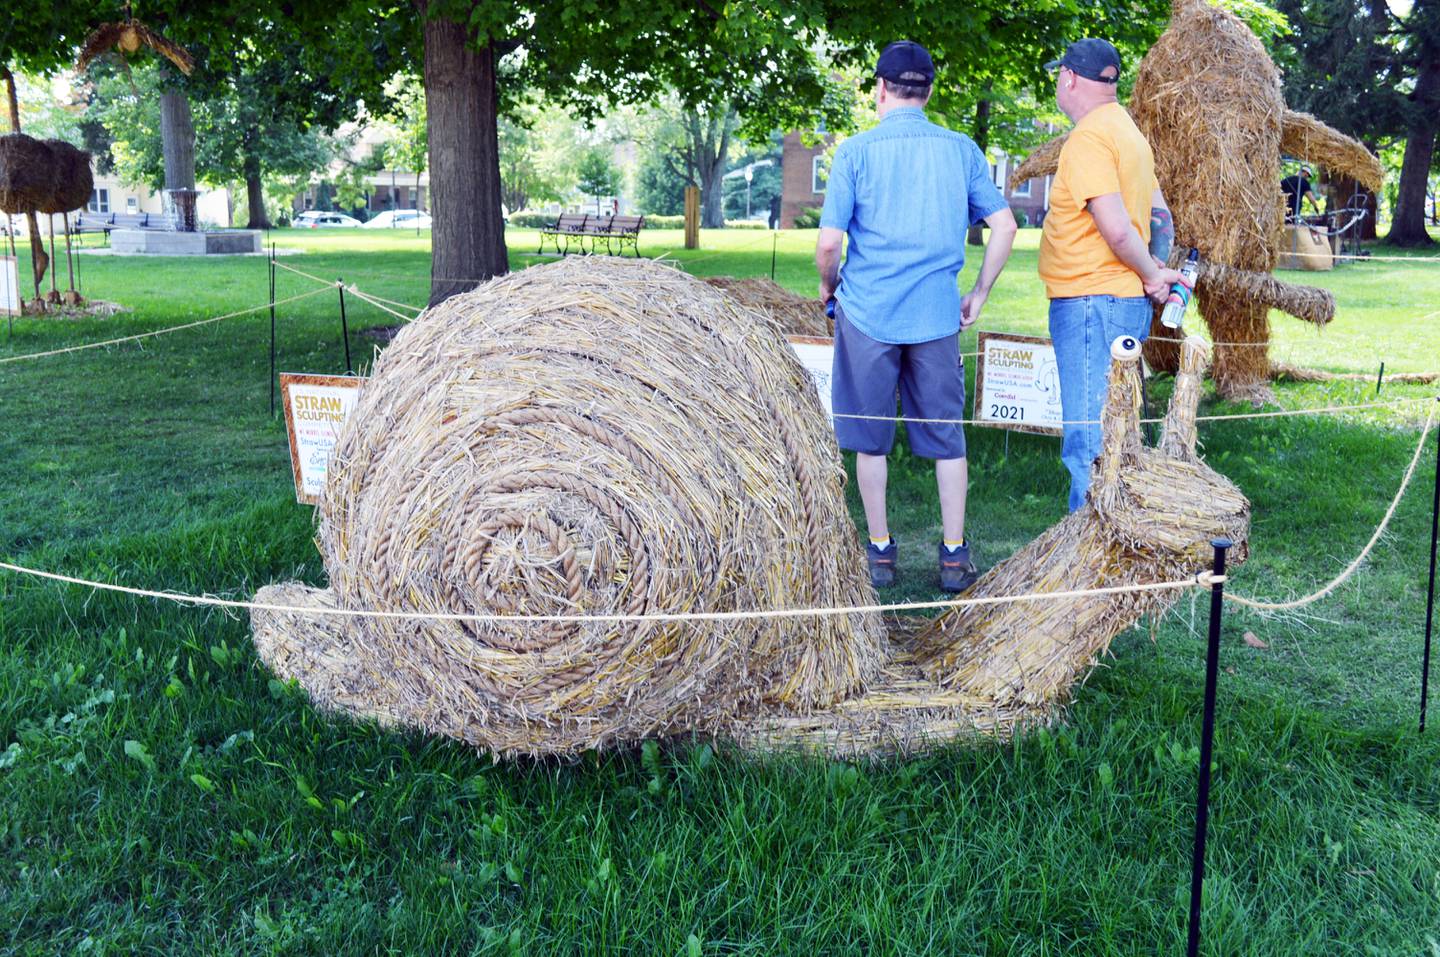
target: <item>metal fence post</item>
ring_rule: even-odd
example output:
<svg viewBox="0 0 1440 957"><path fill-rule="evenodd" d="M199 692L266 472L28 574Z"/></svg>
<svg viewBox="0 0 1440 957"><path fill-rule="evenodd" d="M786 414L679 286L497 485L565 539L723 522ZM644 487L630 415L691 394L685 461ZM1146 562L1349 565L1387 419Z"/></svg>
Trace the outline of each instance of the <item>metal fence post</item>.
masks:
<svg viewBox="0 0 1440 957"><path fill-rule="evenodd" d="M1212 541L1214 556L1212 589L1206 662L1205 690L1193 855L1187 955L1191 957L1198 955L1201 925L1201 909L1209 810L1209 800L1218 672L1218 662L1223 605L1223 580L1227 550L1234 544L1228 539L1220 538Z"/></svg>

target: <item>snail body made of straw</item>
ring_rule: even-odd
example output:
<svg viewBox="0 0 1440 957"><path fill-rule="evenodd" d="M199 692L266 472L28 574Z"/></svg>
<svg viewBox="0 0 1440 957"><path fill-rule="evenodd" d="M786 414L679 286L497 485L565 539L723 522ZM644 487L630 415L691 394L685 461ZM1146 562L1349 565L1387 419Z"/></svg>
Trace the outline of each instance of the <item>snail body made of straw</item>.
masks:
<svg viewBox="0 0 1440 957"><path fill-rule="evenodd" d="M991 568L965 597L1073 591L1188 579L1209 565L1211 539L1224 536L1235 542L1229 561L1238 565L1247 555L1250 504L1234 484L1202 462L1196 453L1195 417L1208 346L1196 336L1182 343L1181 367L1157 449L1143 446L1139 425L1140 387L1138 342L1116 340L1103 419L1103 448L1092 468L1092 484L1086 503L1011 557ZM1119 633L1133 625L1145 614L1162 612L1174 602L1179 591L1139 591L1010 604L966 606L944 613L919 635L916 654L927 674L942 685L1002 707L1048 708L1064 703L1073 686Z"/></svg>

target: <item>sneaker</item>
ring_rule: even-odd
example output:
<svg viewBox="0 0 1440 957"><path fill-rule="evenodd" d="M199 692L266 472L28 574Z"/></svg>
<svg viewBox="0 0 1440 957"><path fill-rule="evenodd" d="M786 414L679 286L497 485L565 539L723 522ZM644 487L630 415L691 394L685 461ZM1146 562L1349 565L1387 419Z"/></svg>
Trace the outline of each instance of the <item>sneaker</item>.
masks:
<svg viewBox="0 0 1440 957"><path fill-rule="evenodd" d="M898 547L893 535L888 545L883 549L877 547L872 542L867 544L866 555L872 585L878 589L891 587L895 584L896 578Z"/></svg>
<svg viewBox="0 0 1440 957"><path fill-rule="evenodd" d="M971 558L971 552L968 542L953 552L949 551L942 541L938 548L940 587L947 592L960 593L971 587L978 578L978 571Z"/></svg>

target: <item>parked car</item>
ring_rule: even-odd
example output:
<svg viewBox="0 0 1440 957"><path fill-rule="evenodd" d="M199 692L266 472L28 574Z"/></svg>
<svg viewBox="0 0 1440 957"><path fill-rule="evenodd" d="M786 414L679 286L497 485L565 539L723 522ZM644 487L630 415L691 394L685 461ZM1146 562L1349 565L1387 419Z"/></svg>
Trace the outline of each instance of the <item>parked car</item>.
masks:
<svg viewBox="0 0 1440 957"><path fill-rule="evenodd" d="M390 228L430 228L432 221L431 216L421 211L413 209L384 210L363 224L363 228L371 229Z"/></svg>
<svg viewBox="0 0 1440 957"><path fill-rule="evenodd" d="M315 210L309 210L296 215L293 224L296 228L351 228L363 226L360 221L350 216L335 212Z"/></svg>

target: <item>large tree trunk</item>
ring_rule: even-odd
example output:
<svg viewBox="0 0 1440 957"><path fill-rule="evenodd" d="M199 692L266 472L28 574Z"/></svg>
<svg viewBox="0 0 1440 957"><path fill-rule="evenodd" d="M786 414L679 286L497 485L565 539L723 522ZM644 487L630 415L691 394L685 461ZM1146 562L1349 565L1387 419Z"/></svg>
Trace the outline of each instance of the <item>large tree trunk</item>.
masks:
<svg viewBox="0 0 1440 957"><path fill-rule="evenodd" d="M499 160L496 55L492 45L476 51L467 45L466 26L439 18L425 20L424 78L431 176L432 270L431 306L508 270L508 255L505 243Z"/></svg>
<svg viewBox="0 0 1440 957"><path fill-rule="evenodd" d="M170 86L161 93L161 134L164 165L165 190L195 189L195 134L188 100L182 90Z"/></svg>
<svg viewBox="0 0 1440 957"><path fill-rule="evenodd" d="M247 195L248 217L247 229L267 229L271 227L264 201L261 165L258 156L251 152L244 157L244 170Z"/></svg>
<svg viewBox="0 0 1440 957"><path fill-rule="evenodd" d="M984 155L988 147L988 136L990 124L991 101L987 99L981 99L976 104L975 132L974 141ZM968 229L967 240L968 245L980 246L984 245L983 230L983 225L975 224Z"/></svg>
<svg viewBox="0 0 1440 957"><path fill-rule="evenodd" d="M1408 133L1392 226L1386 240L1387 244L1410 247L1431 245L1433 241L1428 234L1425 223L1425 207L1429 172L1440 126L1440 60L1425 65L1413 94L1415 107Z"/></svg>

